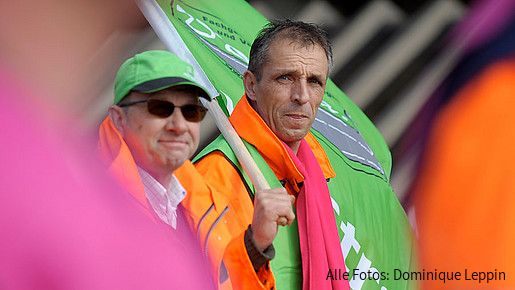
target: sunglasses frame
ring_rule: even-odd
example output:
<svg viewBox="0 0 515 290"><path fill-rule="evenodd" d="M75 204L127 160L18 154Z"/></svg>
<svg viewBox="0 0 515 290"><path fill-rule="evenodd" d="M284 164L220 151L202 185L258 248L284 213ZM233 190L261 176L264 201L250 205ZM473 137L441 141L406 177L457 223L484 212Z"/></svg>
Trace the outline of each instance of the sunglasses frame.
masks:
<svg viewBox="0 0 515 290"><path fill-rule="evenodd" d="M138 104L147 103L147 112L152 115L162 118L167 118L171 116L175 110L175 108L179 108L182 114L186 121L195 123L200 122L203 120L208 110L208 109L201 105L197 104L188 104L180 106L175 105L174 103L169 101L157 99L147 99L145 100L140 100L122 104L118 104L117 106L122 107L127 107L132 106ZM172 108L169 115L165 116L165 115L156 114L156 112L151 109L151 102L156 102L167 103ZM185 111L189 107L194 107L200 112L198 118L192 117L194 118L187 117L189 112Z"/></svg>

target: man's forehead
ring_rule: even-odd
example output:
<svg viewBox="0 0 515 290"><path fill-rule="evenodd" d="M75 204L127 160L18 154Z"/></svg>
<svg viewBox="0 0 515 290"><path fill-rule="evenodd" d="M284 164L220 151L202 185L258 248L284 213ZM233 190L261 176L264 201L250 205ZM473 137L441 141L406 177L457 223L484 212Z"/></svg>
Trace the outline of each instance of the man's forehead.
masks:
<svg viewBox="0 0 515 290"><path fill-rule="evenodd" d="M326 53L323 47L317 43L309 42L304 43L297 40L286 38L275 38L270 44L269 48L269 52L272 56L275 53L287 52L292 51L301 51L316 52L322 57L327 59Z"/></svg>
<svg viewBox="0 0 515 290"><path fill-rule="evenodd" d="M296 72L303 71L307 74L311 75L314 74L321 77L327 75L328 69L328 64L325 52L319 45L312 45L308 47L303 47L298 44L287 44L288 40L284 46L283 43L277 42L272 46L270 48L268 57L265 65L270 71L277 72Z"/></svg>
<svg viewBox="0 0 515 290"><path fill-rule="evenodd" d="M302 49L306 50L319 49L323 51L325 56L327 57L326 53L324 49L321 44L314 41L312 39L291 37L286 31L282 31L282 32L276 35L270 42L269 48L271 49L273 47L284 48L286 47L294 49Z"/></svg>

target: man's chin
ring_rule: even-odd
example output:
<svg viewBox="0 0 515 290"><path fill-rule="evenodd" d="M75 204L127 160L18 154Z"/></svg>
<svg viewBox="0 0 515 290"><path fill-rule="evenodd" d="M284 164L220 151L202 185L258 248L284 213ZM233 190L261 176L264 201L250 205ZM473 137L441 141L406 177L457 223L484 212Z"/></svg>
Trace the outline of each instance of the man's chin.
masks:
<svg viewBox="0 0 515 290"><path fill-rule="evenodd" d="M174 171L184 164L184 163L187 159L185 156L183 157L171 157L167 158L166 162L166 166L173 172Z"/></svg>
<svg viewBox="0 0 515 290"><path fill-rule="evenodd" d="M280 134L275 134L277 135L279 139L286 143L292 143L301 141L307 135L309 131L304 128L297 129L291 128L287 132Z"/></svg>

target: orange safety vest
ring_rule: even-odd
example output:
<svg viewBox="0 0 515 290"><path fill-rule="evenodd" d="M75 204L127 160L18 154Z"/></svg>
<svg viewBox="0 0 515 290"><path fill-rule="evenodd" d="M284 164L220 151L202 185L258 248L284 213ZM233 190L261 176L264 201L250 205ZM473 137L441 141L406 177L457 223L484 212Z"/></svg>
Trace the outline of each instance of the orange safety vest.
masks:
<svg viewBox="0 0 515 290"><path fill-rule="evenodd" d="M223 195L213 194L212 188L206 184L203 177L199 174L190 161L187 161L174 173L188 193L181 203L192 232L196 233L198 241L204 241L209 237L217 243L211 244L213 248L203 252L208 256L211 263L213 276L219 289L269 289L275 284L270 270L263 268L257 275L247 254L243 239L244 229L229 228L228 225L232 225L232 221L228 219L231 215L224 218L224 210L230 202ZM123 187L146 208L150 218L156 219L152 208L148 203L140 177L134 160L130 151L111 119L107 117L102 123L99 130L99 152L103 160L107 163L109 172L113 174ZM230 278L221 280L217 278L226 275L225 268L231 269ZM198 231L199 224L204 226ZM221 261L225 255L223 267Z"/></svg>

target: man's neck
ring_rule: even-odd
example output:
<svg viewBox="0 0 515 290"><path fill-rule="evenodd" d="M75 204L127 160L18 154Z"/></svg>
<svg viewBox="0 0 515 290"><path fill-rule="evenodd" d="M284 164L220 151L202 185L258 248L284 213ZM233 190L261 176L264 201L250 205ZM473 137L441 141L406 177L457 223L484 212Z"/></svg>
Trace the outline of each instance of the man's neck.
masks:
<svg viewBox="0 0 515 290"><path fill-rule="evenodd" d="M157 177L153 175L152 175L162 186L168 190L169 190L171 182L172 175L170 174L169 174L165 176L161 176Z"/></svg>
<svg viewBox="0 0 515 290"><path fill-rule="evenodd" d="M168 190L170 186L172 179L173 172L171 170L166 172L157 172L141 167L144 170L150 175L157 181L166 189Z"/></svg>
<svg viewBox="0 0 515 290"><path fill-rule="evenodd" d="M300 146L300 141L296 141L294 142L285 142L285 144L289 146L292 151L293 151L296 155Z"/></svg>

